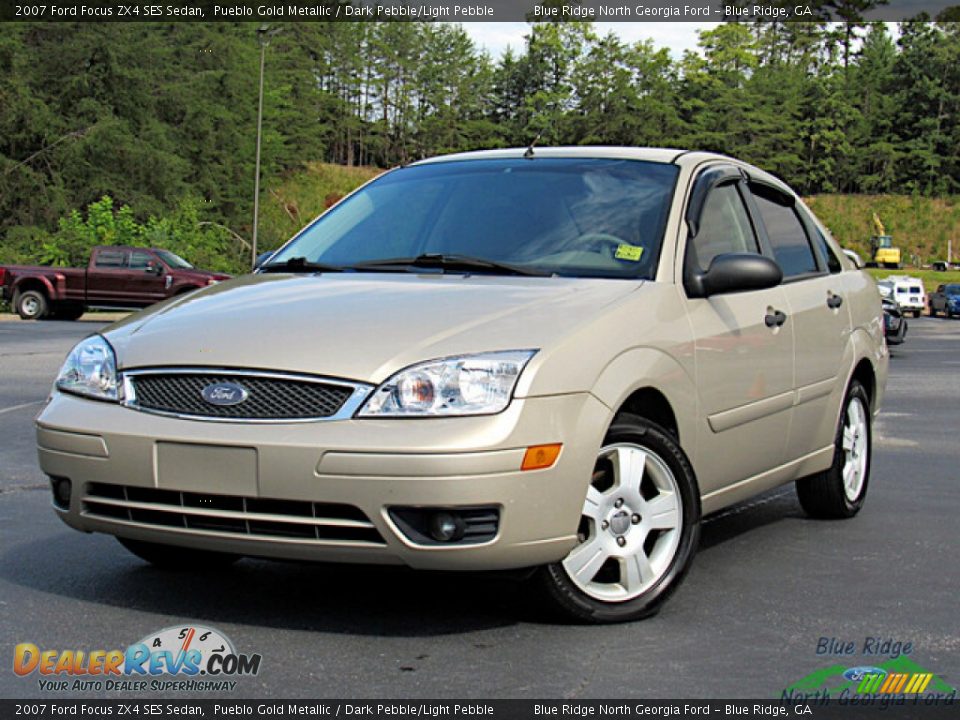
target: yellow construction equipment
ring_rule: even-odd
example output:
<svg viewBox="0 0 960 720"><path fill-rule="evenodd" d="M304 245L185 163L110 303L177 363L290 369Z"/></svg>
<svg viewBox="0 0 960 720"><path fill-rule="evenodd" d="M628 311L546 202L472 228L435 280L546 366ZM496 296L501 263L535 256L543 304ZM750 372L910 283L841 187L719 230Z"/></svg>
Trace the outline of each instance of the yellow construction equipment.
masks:
<svg viewBox="0 0 960 720"><path fill-rule="evenodd" d="M875 211L872 216L875 234L870 238L871 258L867 265L869 267L882 267L899 269L901 265L901 250L893 245L892 236L888 235L879 215Z"/></svg>

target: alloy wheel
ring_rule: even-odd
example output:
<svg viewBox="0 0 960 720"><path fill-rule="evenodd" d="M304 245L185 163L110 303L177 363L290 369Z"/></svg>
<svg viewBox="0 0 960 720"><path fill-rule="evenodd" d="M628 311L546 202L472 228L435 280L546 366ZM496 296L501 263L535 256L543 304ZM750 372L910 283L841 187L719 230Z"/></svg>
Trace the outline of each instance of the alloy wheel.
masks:
<svg viewBox="0 0 960 720"><path fill-rule="evenodd" d="M618 443L601 448L584 504L578 535L581 541L561 564L573 583L588 596L601 601L623 602L638 597L657 583L670 567L678 548L683 524L682 507L678 483L673 473L661 457L648 448L632 443Z"/></svg>
<svg viewBox="0 0 960 720"><path fill-rule="evenodd" d="M869 456L868 433L866 414L866 409L859 398L853 397L847 405L845 416L845 421L842 433L842 448L845 454L842 475L844 493L849 501L854 502L860 495L866 475L867 461Z"/></svg>

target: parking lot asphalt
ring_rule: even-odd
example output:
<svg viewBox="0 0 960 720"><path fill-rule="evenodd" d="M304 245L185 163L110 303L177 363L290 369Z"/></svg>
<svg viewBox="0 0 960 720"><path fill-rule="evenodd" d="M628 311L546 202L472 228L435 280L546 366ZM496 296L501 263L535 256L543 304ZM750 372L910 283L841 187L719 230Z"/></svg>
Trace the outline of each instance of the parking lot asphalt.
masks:
<svg viewBox="0 0 960 720"><path fill-rule="evenodd" d="M64 356L74 342L102 326L92 322L0 323L0 698L57 697L39 690L36 674L23 679L11 672L14 645L29 641L44 649L120 649L163 627L191 623L212 626L231 638L239 651L263 655L260 675L240 680L233 697L444 698L779 698L784 687L838 660L815 654L821 637L854 642L858 650L869 636L914 644L910 658L954 686L960 685L958 518L960 514L960 321L925 318L911 320L907 344L893 350L887 398L875 429L873 472L866 506L850 521L816 521L805 518L790 485L706 519L699 553L685 582L658 616L635 624L595 627L560 624L541 614L528 586L509 578L247 560L222 573L174 574L147 567L108 536L79 534L60 523L50 508L47 482L36 463L32 425ZM838 661L874 665L885 658L856 656ZM121 696L116 693L74 692L59 697Z"/></svg>

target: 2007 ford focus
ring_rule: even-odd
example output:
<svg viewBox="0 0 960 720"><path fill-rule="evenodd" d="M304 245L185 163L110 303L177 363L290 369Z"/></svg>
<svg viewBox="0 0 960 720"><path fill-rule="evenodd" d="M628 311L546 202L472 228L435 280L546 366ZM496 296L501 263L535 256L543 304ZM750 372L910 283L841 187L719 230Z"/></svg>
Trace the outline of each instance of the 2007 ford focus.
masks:
<svg viewBox="0 0 960 720"><path fill-rule="evenodd" d="M794 480L801 504L814 517L850 517L862 507L870 474L871 424L883 397L888 363L879 297L873 281L852 266L820 223L784 183L742 162L706 153L624 148L553 148L472 153L436 158L386 173L339 203L272 256L259 272L156 305L81 342L69 355L37 424L40 464L50 477L55 511L74 529L113 534L134 553L161 566L198 567L247 556L402 565L459 571L532 567L548 601L576 619L599 621L631 620L654 613L683 578L696 548L701 516Z"/></svg>

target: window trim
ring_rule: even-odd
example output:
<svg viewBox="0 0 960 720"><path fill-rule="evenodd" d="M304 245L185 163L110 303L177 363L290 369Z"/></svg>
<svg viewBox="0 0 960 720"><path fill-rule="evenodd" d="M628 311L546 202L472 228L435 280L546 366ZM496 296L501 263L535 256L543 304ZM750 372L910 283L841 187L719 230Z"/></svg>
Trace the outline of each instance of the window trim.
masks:
<svg viewBox="0 0 960 720"><path fill-rule="evenodd" d="M703 298L701 291L697 289L700 275L705 272L701 265L696 252L695 241L707 200L713 190L730 185L734 185L742 203L759 249L758 256L771 258L772 254L764 229L757 224L757 219L751 208L752 198L747 187L747 176L744 170L732 164L709 165L698 173L693 179L684 214L687 228L682 270L682 285L687 298Z"/></svg>

